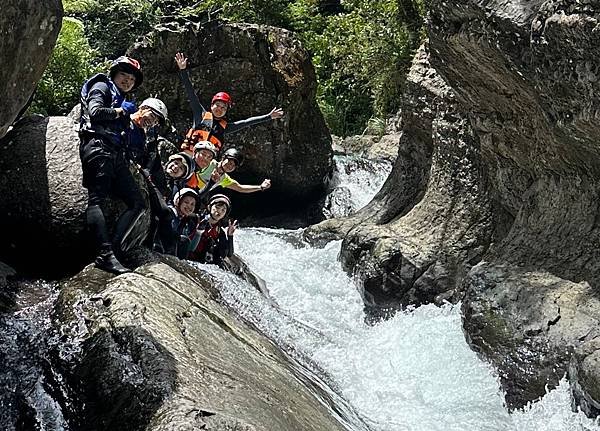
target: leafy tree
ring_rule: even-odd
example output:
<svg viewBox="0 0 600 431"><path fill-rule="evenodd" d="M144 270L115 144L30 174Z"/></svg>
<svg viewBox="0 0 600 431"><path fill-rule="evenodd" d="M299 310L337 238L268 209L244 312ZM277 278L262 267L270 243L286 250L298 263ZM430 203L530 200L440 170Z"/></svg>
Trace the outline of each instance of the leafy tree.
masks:
<svg viewBox="0 0 600 431"><path fill-rule="evenodd" d="M74 18L64 17L62 27L47 67L39 83L29 110L30 112L48 115L58 115L67 113L77 104L81 86L85 79L97 70L92 61L96 57L96 53L90 46L85 36L82 22Z"/></svg>
<svg viewBox="0 0 600 431"><path fill-rule="evenodd" d="M63 0L65 13L86 22L86 33L95 51L85 42L81 51L64 51L62 55L74 55L73 59L62 58L66 65L75 64L84 58L97 63L123 54L136 39L150 31L156 24L177 21L203 22L213 19L271 25L286 28L295 32L311 55L318 79L318 102L332 132L342 136L359 133L369 124L382 124L384 119L397 111L405 77L413 54L424 36L423 26L424 0L262 0L118 0ZM79 67L76 74L65 69L64 74L80 84L90 72L90 68ZM65 108L56 108L36 99L39 108L49 112ZM79 91L72 87L74 100ZM56 88L61 85L53 82L49 88ZM80 25L78 37L83 37ZM58 69L51 73L59 77Z"/></svg>

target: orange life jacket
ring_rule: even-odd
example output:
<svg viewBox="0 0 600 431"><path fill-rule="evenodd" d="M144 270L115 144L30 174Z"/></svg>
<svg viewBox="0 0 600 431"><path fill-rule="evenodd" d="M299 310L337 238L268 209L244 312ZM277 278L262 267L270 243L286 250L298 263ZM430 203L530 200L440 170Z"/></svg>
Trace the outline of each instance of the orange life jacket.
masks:
<svg viewBox="0 0 600 431"><path fill-rule="evenodd" d="M218 152L221 148L223 144L225 130L227 126L227 120L221 119L214 121L212 112L208 111L204 115L201 123L198 129L193 128L189 129L183 142L181 145L181 149L189 153L193 153L193 148L196 143L200 141L208 141L214 144Z"/></svg>

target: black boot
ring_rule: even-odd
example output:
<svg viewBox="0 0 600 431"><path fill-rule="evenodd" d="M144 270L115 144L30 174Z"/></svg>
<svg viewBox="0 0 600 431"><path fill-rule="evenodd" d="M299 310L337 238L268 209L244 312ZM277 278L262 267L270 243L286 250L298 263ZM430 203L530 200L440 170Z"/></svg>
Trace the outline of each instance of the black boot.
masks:
<svg viewBox="0 0 600 431"><path fill-rule="evenodd" d="M101 249L101 252L95 260L95 266L98 268L114 274L121 274L131 272L131 270L123 266L117 259L114 254L110 245L104 244Z"/></svg>

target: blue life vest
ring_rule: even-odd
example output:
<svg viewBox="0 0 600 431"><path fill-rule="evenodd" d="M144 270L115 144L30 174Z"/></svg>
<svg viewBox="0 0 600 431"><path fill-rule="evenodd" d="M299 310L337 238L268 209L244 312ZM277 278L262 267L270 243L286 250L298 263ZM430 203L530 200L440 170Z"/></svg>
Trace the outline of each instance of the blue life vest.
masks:
<svg viewBox="0 0 600 431"><path fill-rule="evenodd" d="M87 80L83 85L80 94L81 111L80 124L80 132L89 132L103 135L113 140L120 140L120 132L111 127L104 127L97 125L92 125L88 107L88 100L89 92L96 83L101 82L105 83L109 89L111 94L111 108L119 108L124 100L124 97L110 78L106 74L98 73ZM122 126L115 129L122 129Z"/></svg>

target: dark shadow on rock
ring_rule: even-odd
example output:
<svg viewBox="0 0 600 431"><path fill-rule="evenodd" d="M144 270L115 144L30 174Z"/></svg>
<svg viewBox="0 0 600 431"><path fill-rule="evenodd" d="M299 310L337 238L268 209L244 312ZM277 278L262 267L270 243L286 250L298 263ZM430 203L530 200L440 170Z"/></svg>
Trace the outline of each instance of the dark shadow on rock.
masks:
<svg viewBox="0 0 600 431"><path fill-rule="evenodd" d="M84 355L73 369L72 377L74 382L81 391L81 415L78 421L81 425L80 429L92 431L117 430L144 430L164 401L175 391L177 378L176 361L172 354L165 348L148 332L140 327L128 326L100 330L82 344Z"/></svg>

